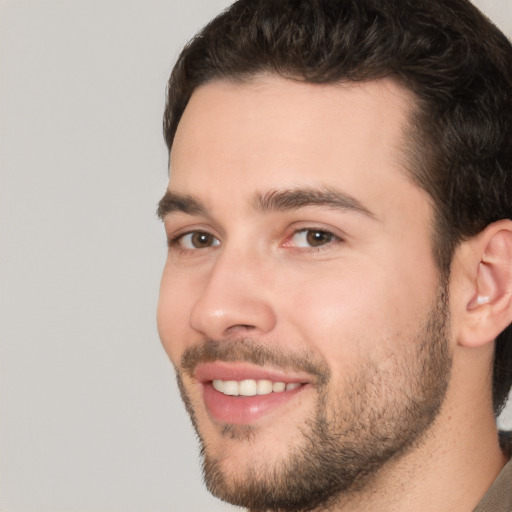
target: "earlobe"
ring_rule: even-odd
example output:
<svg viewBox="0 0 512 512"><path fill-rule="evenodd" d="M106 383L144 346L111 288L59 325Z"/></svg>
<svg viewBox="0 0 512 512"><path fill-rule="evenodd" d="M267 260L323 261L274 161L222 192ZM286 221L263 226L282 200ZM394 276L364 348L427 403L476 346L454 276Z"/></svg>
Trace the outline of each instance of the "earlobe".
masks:
<svg viewBox="0 0 512 512"><path fill-rule="evenodd" d="M493 341L512 321L512 220L501 220L490 225L473 239L462 243L471 245L471 250L465 252L467 259L465 266L469 269L465 276L469 281L465 312L458 338L459 344L469 347L481 346Z"/></svg>

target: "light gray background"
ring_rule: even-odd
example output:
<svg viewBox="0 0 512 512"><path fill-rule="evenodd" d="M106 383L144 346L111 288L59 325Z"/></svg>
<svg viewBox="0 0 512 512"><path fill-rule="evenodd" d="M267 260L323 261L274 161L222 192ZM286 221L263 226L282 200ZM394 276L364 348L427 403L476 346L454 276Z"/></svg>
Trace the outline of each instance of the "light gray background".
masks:
<svg viewBox="0 0 512 512"><path fill-rule="evenodd" d="M196 442L178 396L171 367L159 342L154 321L159 279L166 252L164 233L153 212L167 182L167 155L160 131L166 79L180 48L194 32L231 0L4 0L0 2L0 490L0 512L212 512L235 510L210 497L202 487ZM512 34L512 4L511 0L477 1L508 34Z"/></svg>

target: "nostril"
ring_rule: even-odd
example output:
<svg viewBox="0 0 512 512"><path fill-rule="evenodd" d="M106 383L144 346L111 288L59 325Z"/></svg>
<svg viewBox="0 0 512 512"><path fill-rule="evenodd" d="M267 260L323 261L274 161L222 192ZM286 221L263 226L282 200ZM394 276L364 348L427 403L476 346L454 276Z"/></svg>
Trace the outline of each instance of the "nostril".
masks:
<svg viewBox="0 0 512 512"><path fill-rule="evenodd" d="M255 329L257 328L253 325L247 324L237 324L229 327L226 331L228 333L232 333L238 331L250 331Z"/></svg>

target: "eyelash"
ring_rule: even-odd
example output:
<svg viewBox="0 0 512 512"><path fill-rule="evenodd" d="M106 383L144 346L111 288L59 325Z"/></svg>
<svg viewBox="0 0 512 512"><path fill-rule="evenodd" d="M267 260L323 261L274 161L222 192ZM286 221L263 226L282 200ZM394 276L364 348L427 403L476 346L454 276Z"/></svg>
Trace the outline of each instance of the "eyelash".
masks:
<svg viewBox="0 0 512 512"><path fill-rule="evenodd" d="M290 236L288 236L282 246L286 248L294 248L300 251L320 251L335 243L343 241L341 238L330 231L325 229L312 227L308 227L294 230ZM211 233L207 231L198 229L176 234L168 239L168 248L177 249L182 253L193 252L203 249L209 249L214 248L220 245L220 240ZM214 244L203 247L184 247L182 244L185 237L193 235L210 237L214 239ZM311 245L311 241L307 239L309 234L327 236L328 240L317 246ZM301 247L288 242L295 237L302 234L306 236L306 241L309 245L306 247Z"/></svg>
<svg viewBox="0 0 512 512"><path fill-rule="evenodd" d="M202 248L191 248L183 246L183 240L188 236L195 236L193 235L212 237L217 240L218 240L215 236L206 230L197 229L194 230L178 233L170 237L168 237L167 242L168 248L171 249L177 250L181 253L187 253L197 251ZM203 247L203 249L208 248L212 248L210 247ZM217 244L212 247L214 247L220 244Z"/></svg>
<svg viewBox="0 0 512 512"><path fill-rule="evenodd" d="M178 247L182 250L187 251L192 251L197 250L202 248L198 247L192 248L187 248L182 246L182 241L188 236L194 237L194 235L201 236L211 237L218 242L211 246L203 247L204 248L216 247L221 244L217 237L207 231L201 230L193 230L187 232L178 234L168 240L169 247Z"/></svg>
<svg viewBox="0 0 512 512"><path fill-rule="evenodd" d="M297 245L290 245L287 241L282 245L285 247L294 247L298 250L314 250L319 251L337 242L341 242L341 238L330 231L325 229L312 227L306 227L308 228L295 229L291 236L286 239L290 240L298 236L302 236L303 240L309 245L306 247L301 247ZM315 240L309 239L309 235L321 235ZM320 241L320 245L315 245L311 243L316 241ZM322 240L321 237L327 237L327 240Z"/></svg>

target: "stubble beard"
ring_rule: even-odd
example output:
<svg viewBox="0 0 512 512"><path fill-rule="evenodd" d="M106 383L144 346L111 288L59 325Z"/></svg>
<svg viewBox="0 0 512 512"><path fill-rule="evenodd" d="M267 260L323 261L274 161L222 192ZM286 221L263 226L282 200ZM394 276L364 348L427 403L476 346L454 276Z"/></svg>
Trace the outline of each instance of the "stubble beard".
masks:
<svg viewBox="0 0 512 512"><path fill-rule="evenodd" d="M440 285L436 301L415 335L405 345L404 353L394 357L389 367L383 368L367 361L355 376L344 381L341 395L329 386L330 380L325 365L316 369L315 373L326 378L317 388L318 396L314 416L305 422L300 431L301 442L289 448L287 456L270 467L255 466L241 471L236 475L226 474L222 466L222 459L213 456L202 438L195 414L178 371L177 376L182 396L202 445L204 480L209 491L222 500L253 511L306 512L317 510L328 510L341 499L349 499L350 494L363 490L386 463L401 456L420 444L437 416L444 400L449 380L452 361L448 338L448 308L447 285ZM250 443L255 433L252 427L227 426L222 433L236 442ZM209 358L213 361L217 350L212 342L209 346ZM247 353L252 343L248 343L243 350ZM194 364L202 357L196 352ZM259 355L251 359L261 359L262 352L258 349ZM224 349L222 359L229 360ZM303 367L312 366L304 361Z"/></svg>

